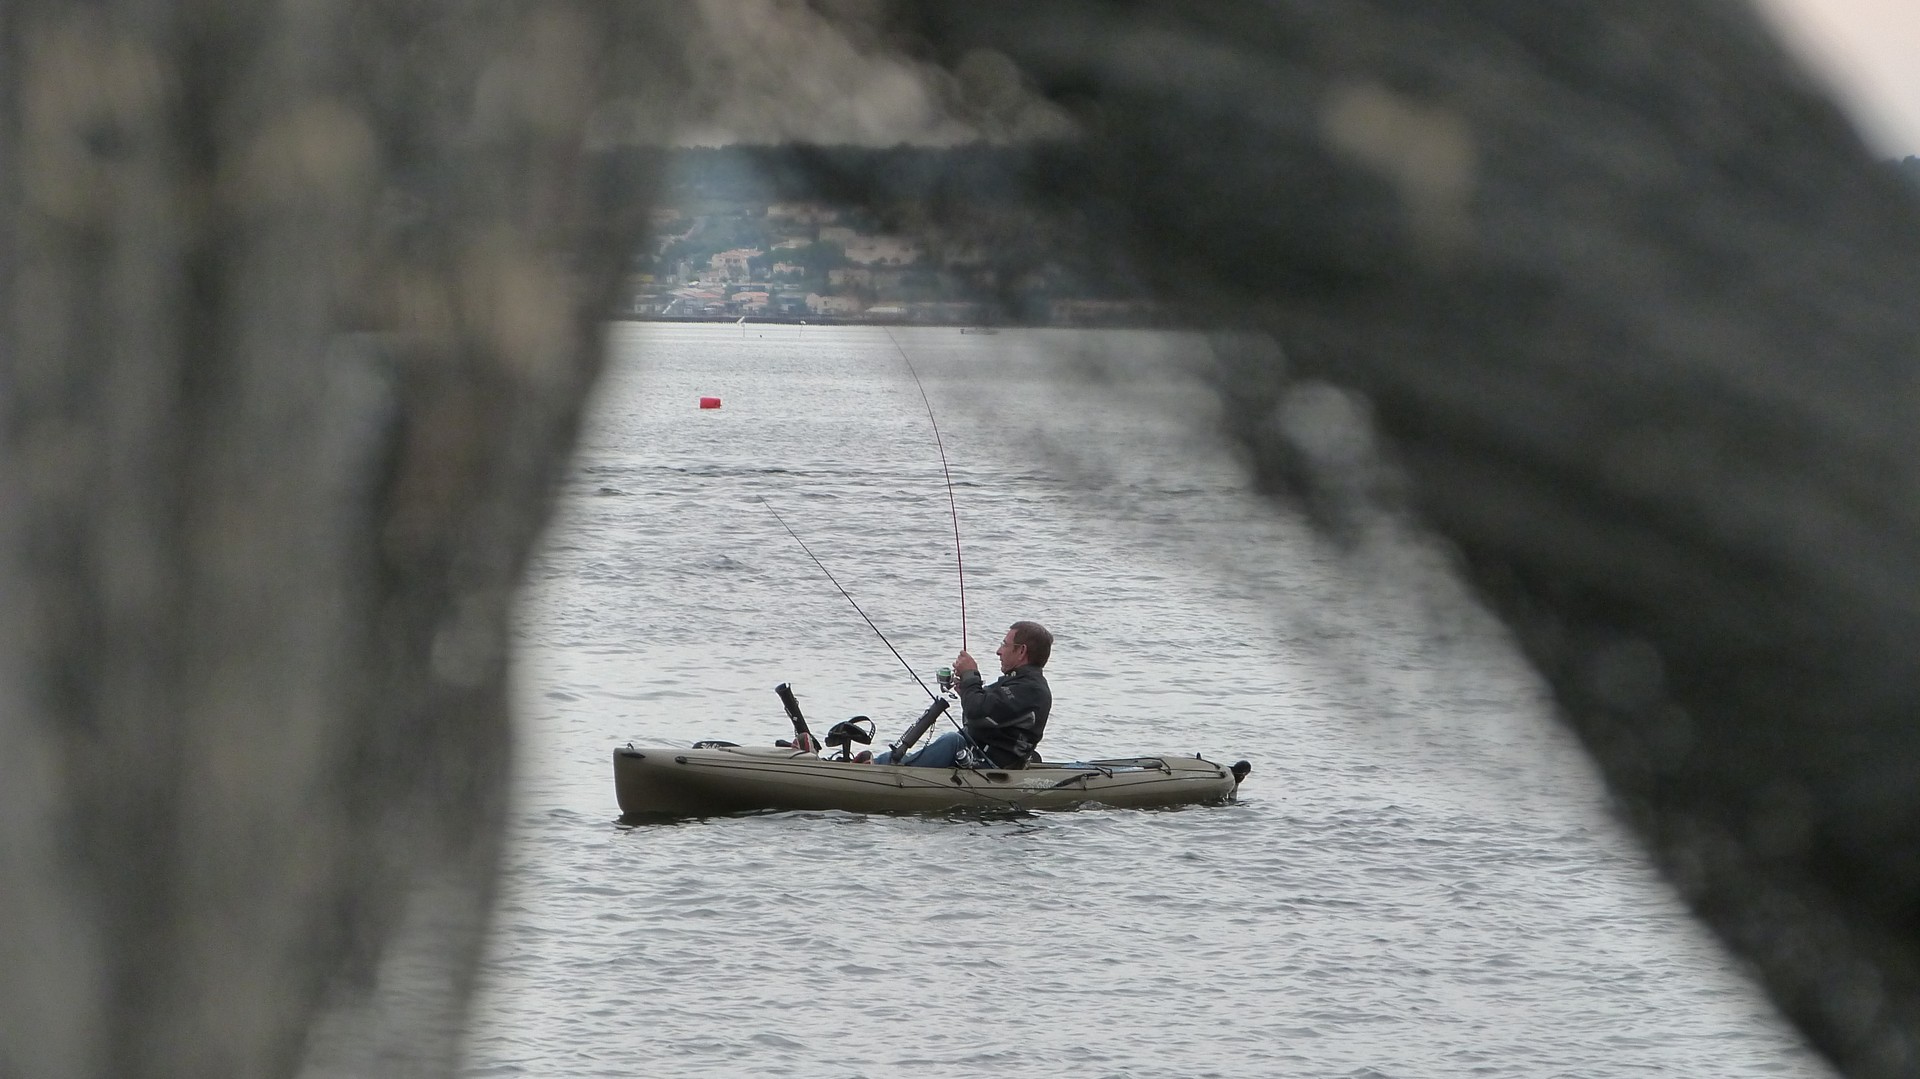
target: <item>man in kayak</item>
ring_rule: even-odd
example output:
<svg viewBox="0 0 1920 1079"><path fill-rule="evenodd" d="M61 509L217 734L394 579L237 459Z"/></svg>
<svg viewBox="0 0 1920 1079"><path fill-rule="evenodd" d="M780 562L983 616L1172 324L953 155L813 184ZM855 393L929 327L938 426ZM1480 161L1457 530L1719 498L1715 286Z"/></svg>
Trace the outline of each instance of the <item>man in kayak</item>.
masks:
<svg viewBox="0 0 1920 1079"><path fill-rule="evenodd" d="M1051 692L1042 670L1049 659L1053 635L1036 621L1017 621L1010 627L997 651L1002 676L991 685L983 685L977 662L964 649L952 664L962 705L964 729L946 733L906 758L903 764L920 767L953 767L968 749L993 767L1023 768L1043 735L1051 706ZM891 751L885 751L873 758L876 764L890 763Z"/></svg>

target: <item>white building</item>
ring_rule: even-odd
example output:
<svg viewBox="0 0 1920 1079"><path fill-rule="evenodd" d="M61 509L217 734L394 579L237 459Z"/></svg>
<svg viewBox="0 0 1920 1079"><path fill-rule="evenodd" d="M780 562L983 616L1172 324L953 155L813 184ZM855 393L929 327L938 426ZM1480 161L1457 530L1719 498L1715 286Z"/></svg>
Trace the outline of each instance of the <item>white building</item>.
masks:
<svg viewBox="0 0 1920 1079"><path fill-rule="evenodd" d="M757 249L745 248L719 252L710 258L710 269L720 280L743 280L750 277L749 260L759 257L764 253Z"/></svg>
<svg viewBox="0 0 1920 1079"><path fill-rule="evenodd" d="M811 292L807 297L806 303L808 311L817 315L832 315L845 316L858 315L862 309L858 298L850 296L829 296Z"/></svg>

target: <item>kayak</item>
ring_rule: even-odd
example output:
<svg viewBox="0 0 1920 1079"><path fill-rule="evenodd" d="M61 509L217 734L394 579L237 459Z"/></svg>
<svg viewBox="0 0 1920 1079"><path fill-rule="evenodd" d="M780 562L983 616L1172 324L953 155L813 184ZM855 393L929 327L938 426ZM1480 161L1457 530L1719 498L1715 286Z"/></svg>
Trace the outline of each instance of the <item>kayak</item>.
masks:
<svg viewBox="0 0 1920 1079"><path fill-rule="evenodd" d="M697 748L623 746L613 752L616 793L623 820L785 810L839 810L870 813L938 813L959 810L1048 810L1095 804L1124 809L1230 803L1251 766L1242 761L1228 767L1199 757L1173 754L1088 761L1031 763L1026 768L964 767L926 768L831 759L791 746L764 747L703 743Z"/></svg>

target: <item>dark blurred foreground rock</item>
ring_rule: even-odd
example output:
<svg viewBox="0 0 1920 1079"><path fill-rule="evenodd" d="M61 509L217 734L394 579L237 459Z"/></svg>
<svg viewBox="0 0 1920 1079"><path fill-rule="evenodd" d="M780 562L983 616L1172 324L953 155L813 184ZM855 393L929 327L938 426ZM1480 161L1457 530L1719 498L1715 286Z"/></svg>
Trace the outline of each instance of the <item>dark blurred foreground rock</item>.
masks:
<svg viewBox="0 0 1920 1079"><path fill-rule="evenodd" d="M450 1068L495 880L511 740L503 690L510 595L544 514L600 357L598 330L646 179L602 175L582 136L627 73L663 74L651 34L615 5L517 0L447 3L20 2L0 14L0 586L0 936L0 1076L286 1076L301 1066L317 1014L357 1014L317 1070L433 1074ZM376 964L403 935L445 974L407 999L370 1002Z"/></svg>
<svg viewBox="0 0 1920 1079"><path fill-rule="evenodd" d="M509 736L501 685L510 593L545 511L598 359L594 328L647 178L608 176L584 148L609 98L670 94L681 28L618 25L596 4L25 3L0 13L0 318L0 727L8 768L0 793L0 1076L447 1073L496 869ZM1158 293L1285 348L1223 349L1218 378L1260 483L1347 535L1384 501L1402 500L1457 550L1464 573L1511 625L1671 878L1822 1049L1856 1076L1920 1074L1920 785L1915 785L1920 533L1915 517L1920 205L1799 79L1745 10L1723 4L1147 4L953 5L823 5L854 38L960 72L952 108L985 128L1015 95L977 92L982 71L1024 81L1081 125L1085 167L1026 176L1034 205L1083 213ZM404 1001L374 996L369 972L400 943L448 959L448 980ZM1325 454L1357 411L1385 437L1384 459Z"/></svg>
<svg viewBox="0 0 1920 1079"><path fill-rule="evenodd" d="M1920 429L1920 199L1868 155L1833 108L1810 91L1745 9L1719 4L1530 5L1264 4L1255 18L1241 5L1052 5L1024 20L928 2L909 21L945 57L996 49L1089 124L1087 168L1033 178L1035 193L1091 211L1169 300L1211 306L1220 322L1271 332L1286 355L1230 350L1218 374L1241 440L1266 488L1300 495L1334 532L1353 527L1354 508L1391 491L1451 543L1469 580L1512 627L1670 878L1821 1049L1854 1075L1920 1074L1920 653L1920 501L1913 444ZM1356 390L1389 447L1388 462L1315 462L1315 378Z"/></svg>

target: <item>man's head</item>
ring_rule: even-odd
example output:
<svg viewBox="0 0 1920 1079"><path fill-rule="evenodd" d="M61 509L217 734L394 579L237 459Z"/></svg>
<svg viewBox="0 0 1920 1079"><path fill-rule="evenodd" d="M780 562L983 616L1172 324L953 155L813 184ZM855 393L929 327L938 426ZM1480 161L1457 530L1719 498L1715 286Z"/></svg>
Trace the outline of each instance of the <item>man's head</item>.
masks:
<svg viewBox="0 0 1920 1079"><path fill-rule="evenodd" d="M1012 624L997 651L1002 673L1010 672L1019 666L1028 665L1044 667L1049 657L1053 639L1051 633L1038 623L1030 621L1019 621Z"/></svg>

